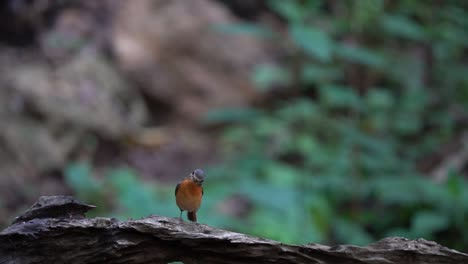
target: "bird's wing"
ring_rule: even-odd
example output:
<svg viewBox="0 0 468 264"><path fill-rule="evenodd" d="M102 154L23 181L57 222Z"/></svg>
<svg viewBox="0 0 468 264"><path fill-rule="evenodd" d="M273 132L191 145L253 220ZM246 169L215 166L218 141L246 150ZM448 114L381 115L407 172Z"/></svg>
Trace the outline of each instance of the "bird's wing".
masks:
<svg viewBox="0 0 468 264"><path fill-rule="evenodd" d="M175 191L175 195L177 195L178 190L180 186L181 182L179 182L176 186Z"/></svg>

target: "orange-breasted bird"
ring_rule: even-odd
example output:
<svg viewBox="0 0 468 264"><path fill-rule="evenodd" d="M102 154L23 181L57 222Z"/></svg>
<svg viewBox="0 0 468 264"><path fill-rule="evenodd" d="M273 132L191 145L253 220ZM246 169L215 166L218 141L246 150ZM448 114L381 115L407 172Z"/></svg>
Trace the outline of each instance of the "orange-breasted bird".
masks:
<svg viewBox="0 0 468 264"><path fill-rule="evenodd" d="M180 216L181 220L183 211L187 211L187 217L190 221L195 222L197 221L196 213L200 207L202 199L203 193L203 189L202 184L204 180L205 175L204 171L200 169L197 169L191 172L189 176L185 178L177 184L175 191L176 203L180 210Z"/></svg>

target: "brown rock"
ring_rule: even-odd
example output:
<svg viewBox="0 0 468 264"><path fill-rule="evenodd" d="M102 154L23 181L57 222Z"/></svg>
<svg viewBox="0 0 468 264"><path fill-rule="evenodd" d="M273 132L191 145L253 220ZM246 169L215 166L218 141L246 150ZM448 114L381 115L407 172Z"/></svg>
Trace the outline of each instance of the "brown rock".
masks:
<svg viewBox="0 0 468 264"><path fill-rule="evenodd" d="M224 33L216 30L215 26L230 24L238 22L223 6L212 0L137 0L133 1L123 1L114 18L112 41L113 49L121 67L140 83L146 93L169 104L180 114L192 120L199 118L211 108L246 105L257 95L249 79L252 67L266 58L265 45L259 40L251 36L243 36Z"/></svg>

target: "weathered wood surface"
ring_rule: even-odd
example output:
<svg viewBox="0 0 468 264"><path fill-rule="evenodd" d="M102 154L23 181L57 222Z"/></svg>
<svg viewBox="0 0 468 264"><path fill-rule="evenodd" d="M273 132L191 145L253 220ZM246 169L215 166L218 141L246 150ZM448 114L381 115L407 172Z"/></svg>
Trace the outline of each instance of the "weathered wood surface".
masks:
<svg viewBox="0 0 468 264"><path fill-rule="evenodd" d="M386 264L397 263L458 263L468 263L468 254L462 253L423 239L411 240L396 237L383 239L366 247L361 247L348 245L330 246L316 244L290 245L215 228L198 223L182 222L177 218L154 216L146 218L121 222L110 218L85 218L84 213L93 207L66 196L49 196L40 198L38 202L12 224L0 233L0 263L16 264L43 263L65 263L69 264L96 263L127 263L131 264L154 263L166 263L174 261L181 261L185 263L358 263Z"/></svg>

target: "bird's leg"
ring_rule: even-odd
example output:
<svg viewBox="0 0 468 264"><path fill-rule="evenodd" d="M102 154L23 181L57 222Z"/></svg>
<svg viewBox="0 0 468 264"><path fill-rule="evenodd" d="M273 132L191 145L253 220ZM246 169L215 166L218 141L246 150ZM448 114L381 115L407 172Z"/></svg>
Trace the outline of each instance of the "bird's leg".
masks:
<svg viewBox="0 0 468 264"><path fill-rule="evenodd" d="M179 218L182 222L183 221L182 216L183 210L180 210L180 214Z"/></svg>

